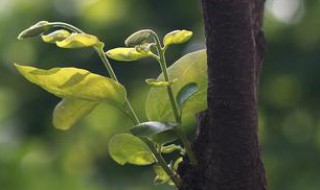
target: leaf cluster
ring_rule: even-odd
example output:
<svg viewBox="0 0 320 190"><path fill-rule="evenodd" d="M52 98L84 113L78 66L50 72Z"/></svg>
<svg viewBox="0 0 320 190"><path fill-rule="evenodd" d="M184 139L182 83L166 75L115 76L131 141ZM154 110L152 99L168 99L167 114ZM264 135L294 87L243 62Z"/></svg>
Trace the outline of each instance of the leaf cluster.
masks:
<svg viewBox="0 0 320 190"><path fill-rule="evenodd" d="M185 43L192 37L192 32L185 30L176 30L166 34L161 42L155 32L149 29L141 30L130 35L125 41L126 47L115 48L104 52L104 44L96 36L88 34L73 26L65 23L41 21L20 33L18 40L39 36L44 42L53 44L61 48L83 48L90 47L95 49L108 70L110 77L102 76L83 69L70 67L60 68L53 68L48 70L15 64L16 68L28 81L61 98L61 102L57 104L53 112L53 124L57 129L66 130L71 128L82 118L91 113L98 104L107 103L120 109L132 120L133 126L129 128L129 133L114 135L108 145L110 156L119 164L149 165L153 164L156 175L155 183L167 183L179 186L181 182L176 172L178 165L182 160L182 156L187 155L192 158L192 152L181 129L182 125L181 115L190 115L206 108L206 55L204 50L191 53L186 55L167 68L165 57L165 52L170 45ZM122 61L133 61L145 58L152 58L159 62L162 72L156 79L146 79L146 83L151 86L146 102L146 113L149 121L140 122L130 104L125 87L119 83L107 58ZM161 154L169 154L178 152L178 157L168 165ZM184 147L174 144L178 138L182 140Z"/></svg>

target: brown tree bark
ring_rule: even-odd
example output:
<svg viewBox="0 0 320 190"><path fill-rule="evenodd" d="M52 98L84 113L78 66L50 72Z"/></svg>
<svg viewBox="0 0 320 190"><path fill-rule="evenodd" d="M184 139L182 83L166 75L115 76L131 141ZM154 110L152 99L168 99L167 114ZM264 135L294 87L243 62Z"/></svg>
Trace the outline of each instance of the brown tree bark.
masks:
<svg viewBox="0 0 320 190"><path fill-rule="evenodd" d="M264 0L202 0L205 25L208 62L208 109L199 115L198 120L198 132L197 137L193 145L194 150L199 162L198 167L194 167L184 162L179 168L179 172L182 177L183 185L179 190L266 190L266 184L265 173L260 154L257 131L257 100L256 91L258 82L257 81L265 47L263 33L261 29L262 25L263 10Z"/></svg>

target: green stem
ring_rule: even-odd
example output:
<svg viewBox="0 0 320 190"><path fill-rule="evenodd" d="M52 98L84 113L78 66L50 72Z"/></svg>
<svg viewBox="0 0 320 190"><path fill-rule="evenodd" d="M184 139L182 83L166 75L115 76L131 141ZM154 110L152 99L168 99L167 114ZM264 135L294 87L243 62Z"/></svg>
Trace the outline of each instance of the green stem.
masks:
<svg viewBox="0 0 320 190"><path fill-rule="evenodd" d="M179 126L177 126L176 130L182 141L186 150L186 152L189 158L192 165L196 165L198 164L190 143L182 128L180 124ZM169 82L170 81L169 76L167 70L167 66L165 56L165 49L161 47L161 43L157 35L153 35L155 36L157 50L159 55L159 61L161 69L162 70L165 81ZM174 115L175 119L177 123L181 123L181 113L176 100L174 97L173 91L171 86L169 85L167 88L167 90L169 98Z"/></svg>
<svg viewBox="0 0 320 190"><path fill-rule="evenodd" d="M159 153L155 147L155 144L151 141L145 138L139 138L144 142L145 142L154 155L156 159L159 164L175 184L178 187L182 186L181 185L181 180L177 173L173 171L173 170L169 168L166 162L163 158L160 150ZM110 76L113 80L118 81L118 80L112 68L110 63L105 54L103 50L103 46L99 47L98 46L94 46L93 48L99 56L108 72ZM84 33L83 31L76 27L66 23L59 22L55 22L50 24L54 27L58 27L65 28L72 31L79 33ZM125 105L128 109L129 115L133 116L133 118L132 122L137 126L140 122L133 109L128 99L126 97Z"/></svg>
<svg viewBox="0 0 320 190"><path fill-rule="evenodd" d="M77 33L86 33L84 32L80 29L72 25L66 23L60 22L52 22L48 24L52 26L52 27L56 27L63 28L70 30Z"/></svg>
<svg viewBox="0 0 320 190"><path fill-rule="evenodd" d="M157 40L156 46L158 51L159 57L160 58L159 61L161 69L162 70L165 81L169 82L170 81L169 78L167 71L167 66L163 49L162 49L160 41L158 37L156 35L156 42ZM167 90L169 97L172 108L174 115L175 119L177 122L181 122L180 115L179 106L178 108L177 103L174 98L173 91L170 85L167 88Z"/></svg>
<svg viewBox="0 0 320 190"><path fill-rule="evenodd" d="M98 48L96 45L94 48L97 53L102 61L110 76L113 80L118 81L118 80L112 68L110 63L105 54L102 48ZM129 113L132 117L134 119L134 123L139 124L140 122L134 110L133 109L131 104L127 97L125 101L125 106L127 109Z"/></svg>
<svg viewBox="0 0 320 190"><path fill-rule="evenodd" d="M147 145L154 155L158 163L163 169L175 184L178 188L181 187L182 183L182 182L179 176L176 172L169 168L166 162L163 158L161 154L161 153L158 152L153 142L148 139L144 138L141 138Z"/></svg>

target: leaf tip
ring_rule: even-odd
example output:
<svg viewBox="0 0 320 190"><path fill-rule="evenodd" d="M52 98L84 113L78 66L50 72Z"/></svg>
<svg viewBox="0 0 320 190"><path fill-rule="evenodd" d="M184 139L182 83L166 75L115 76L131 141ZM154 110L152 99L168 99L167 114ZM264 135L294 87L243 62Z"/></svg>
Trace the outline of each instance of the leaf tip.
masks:
<svg viewBox="0 0 320 190"><path fill-rule="evenodd" d="M29 38L37 36L46 31L51 27L49 22L47 21L41 21L24 30L19 34L17 38L18 40L22 40L26 38Z"/></svg>

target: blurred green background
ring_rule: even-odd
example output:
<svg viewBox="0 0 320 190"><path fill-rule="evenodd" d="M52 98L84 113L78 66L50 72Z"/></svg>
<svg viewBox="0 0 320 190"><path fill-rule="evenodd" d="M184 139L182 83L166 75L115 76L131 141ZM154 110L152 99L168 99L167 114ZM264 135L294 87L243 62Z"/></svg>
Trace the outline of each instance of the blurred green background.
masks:
<svg viewBox="0 0 320 190"><path fill-rule="evenodd" d="M171 63L185 53L204 47L204 35L200 1L195 0L18 0L0 0L0 181L0 189L7 190L103 190L158 190L173 189L168 186L153 186L154 175L150 167L120 166L110 159L107 153L107 141L113 134L126 131L130 124L113 108L103 105L69 131L63 132L53 129L51 122L52 110L59 99L28 82L20 76L12 66L12 62L44 68L74 66L87 69L100 74L106 73L100 61L91 49L72 50L60 49L52 45L42 43L39 38L22 41L15 40L20 31L41 20L68 22L79 27L89 33L97 35L105 43L107 49L123 46L124 39L134 31L144 28L150 28L158 32L161 36L174 29L188 29L194 31L194 37L188 44L169 48L167 60ZM265 16L265 33L269 44L262 72L259 96L260 137L262 144L264 161L270 190L318 190L320 186L320 76L320 1L312 0L271 0L267 2ZM111 61L121 82L128 87L129 96L141 120L145 120L144 103L148 89L143 79L155 77L159 74L159 66L152 60L146 59L135 63L122 63ZM189 121L189 129L191 138L194 128L194 121Z"/></svg>

